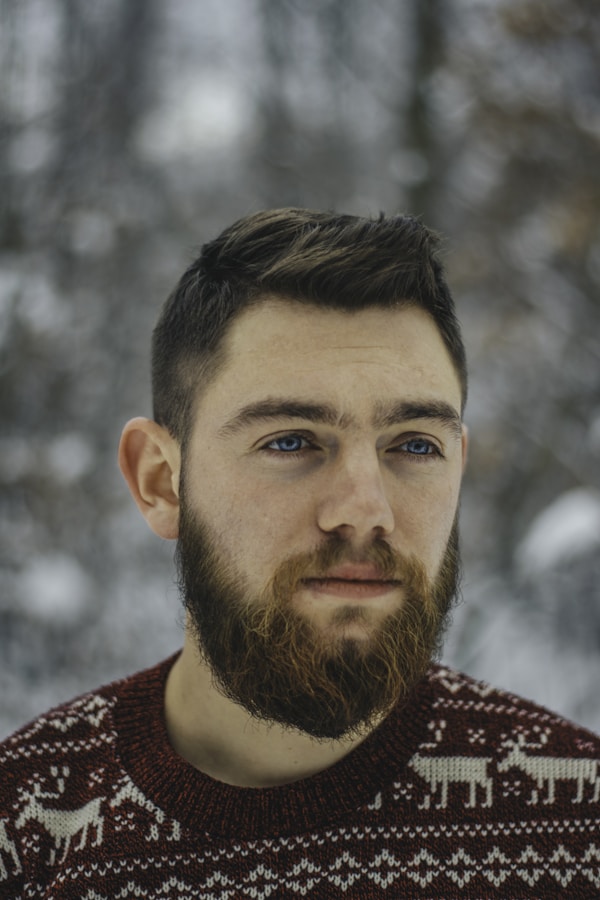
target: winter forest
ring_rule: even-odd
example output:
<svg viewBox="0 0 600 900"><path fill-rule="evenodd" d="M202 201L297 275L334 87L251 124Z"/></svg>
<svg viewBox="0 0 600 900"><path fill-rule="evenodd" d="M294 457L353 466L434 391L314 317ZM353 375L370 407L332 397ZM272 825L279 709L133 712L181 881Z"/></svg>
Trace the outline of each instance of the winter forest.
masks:
<svg viewBox="0 0 600 900"><path fill-rule="evenodd" d="M269 206L300 205L364 214L411 212L444 234L444 255L469 353L471 386L466 418L472 441L462 500L463 584L443 660L600 730L600 18L594 0L102 0L0 0L0 737L55 703L159 660L180 647L183 620L172 567L173 547L156 539L137 512L117 468L116 447L125 420L150 413L149 340L160 306L199 246L241 215Z"/></svg>

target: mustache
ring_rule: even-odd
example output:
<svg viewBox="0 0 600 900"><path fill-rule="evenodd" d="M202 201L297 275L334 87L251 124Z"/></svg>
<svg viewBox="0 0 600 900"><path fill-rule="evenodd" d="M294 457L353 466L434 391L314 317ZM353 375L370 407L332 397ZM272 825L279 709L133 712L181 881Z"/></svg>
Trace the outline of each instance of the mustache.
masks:
<svg viewBox="0 0 600 900"><path fill-rule="evenodd" d="M294 555L281 563L274 574L267 588L267 593L272 597L284 598L289 597L299 588L306 579L326 578L333 568L345 564L369 565L375 568L379 580L399 582L412 591L422 592L425 588L423 569L417 560L394 549L383 538L376 538L370 544L358 549L353 547L344 539L334 536L327 542L309 551Z"/></svg>

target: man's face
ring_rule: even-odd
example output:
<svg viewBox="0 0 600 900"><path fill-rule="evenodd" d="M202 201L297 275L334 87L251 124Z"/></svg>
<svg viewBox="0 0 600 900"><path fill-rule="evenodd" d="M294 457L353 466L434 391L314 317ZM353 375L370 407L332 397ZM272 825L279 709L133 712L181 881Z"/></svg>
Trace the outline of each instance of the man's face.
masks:
<svg viewBox="0 0 600 900"><path fill-rule="evenodd" d="M302 729L318 737L338 737L372 721L407 693L424 672L433 652L457 583L457 532L455 523L464 454L459 381L433 320L419 308L373 309L349 314L271 299L239 316L226 338L226 364L201 396L182 468L181 515L178 557L186 604L202 650L223 691L259 717Z"/></svg>

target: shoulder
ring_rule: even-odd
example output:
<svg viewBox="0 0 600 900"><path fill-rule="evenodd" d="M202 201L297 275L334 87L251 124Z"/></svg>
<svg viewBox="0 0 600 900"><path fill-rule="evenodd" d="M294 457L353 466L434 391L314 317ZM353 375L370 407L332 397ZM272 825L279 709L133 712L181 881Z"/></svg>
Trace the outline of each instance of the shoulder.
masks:
<svg viewBox="0 0 600 900"><path fill-rule="evenodd" d="M600 759L600 736L594 734L585 728L532 701L503 690L442 665L435 665L430 668L427 678L434 697L433 704L437 710L465 724L467 728L485 728L499 739L509 740L516 733L536 734L547 743L551 735L557 751L566 752L595 752Z"/></svg>
<svg viewBox="0 0 600 900"><path fill-rule="evenodd" d="M0 743L0 765L8 765L20 758L46 754L54 748L63 747L89 736L110 730L110 714L120 690L130 679L124 678L85 693L49 710L24 726Z"/></svg>
<svg viewBox="0 0 600 900"><path fill-rule="evenodd" d="M0 744L0 765L5 769L11 769L21 760L40 758L55 753L63 753L69 748L74 748L94 735L110 733L109 720L117 685L114 692L109 686L87 693L51 710L24 726Z"/></svg>
<svg viewBox="0 0 600 900"><path fill-rule="evenodd" d="M49 711L26 725L0 744L0 769L3 773L0 785L0 821L4 817L5 823L14 818L18 822L20 813L42 797L55 799L63 797L75 774L82 783L100 768L110 768L115 755L115 734L112 714L118 692L118 683L85 694Z"/></svg>
<svg viewBox="0 0 600 900"><path fill-rule="evenodd" d="M591 821L596 823L600 801L600 737L532 702L442 666L432 666L426 678L428 721L426 736L408 763L422 796L420 809L429 809L434 802L444 809L454 806L464 816L467 809L478 815L485 809L486 817L518 822L545 821L550 814L563 830L568 827L569 833L586 836Z"/></svg>
<svg viewBox="0 0 600 900"><path fill-rule="evenodd" d="M169 665L169 661L154 668L120 680L83 695L48 712L22 728L0 745L0 850L4 849L4 863L0 852L0 894L5 881L15 886L11 896L17 896L17 885L46 881L50 874L67 865L69 855L77 849L99 847L103 839L104 825L111 802L121 806L132 794L133 786L128 781L120 759L116 710L130 691L156 692ZM137 715L147 716L147 709L142 709Z"/></svg>
<svg viewBox="0 0 600 900"><path fill-rule="evenodd" d="M0 767L3 773L2 785L0 789L0 804L8 785L27 782L44 769L72 764L87 758L99 759L112 753L117 740L113 711L121 696L133 686L151 681L156 672L160 672L167 664L163 663L156 667L113 682L78 697L51 710L24 726L0 744Z"/></svg>
<svg viewBox="0 0 600 900"><path fill-rule="evenodd" d="M97 812L88 802L93 793L92 782L101 778L103 771L112 771L113 746L112 709L114 702L114 692L105 688L87 694L52 710L25 726L0 745L0 844L9 854L0 870L0 882L7 881L13 896L20 896L19 886L36 882L38 867L43 878L46 865L54 866L60 858L54 847L66 848L67 844L63 837L68 834L72 821ZM37 851L32 854L28 849L31 845Z"/></svg>

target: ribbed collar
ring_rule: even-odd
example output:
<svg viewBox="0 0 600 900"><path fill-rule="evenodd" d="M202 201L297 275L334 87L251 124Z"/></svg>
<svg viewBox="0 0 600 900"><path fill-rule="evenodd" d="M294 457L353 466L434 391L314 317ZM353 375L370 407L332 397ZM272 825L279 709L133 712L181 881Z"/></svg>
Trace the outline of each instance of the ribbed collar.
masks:
<svg viewBox="0 0 600 900"><path fill-rule="evenodd" d="M294 835L341 822L360 808L372 803L378 792L401 777L408 761L424 738L430 715L433 691L428 677L422 681L402 710L396 710L360 745L335 765L312 777L286 785L267 788L241 788L224 784L198 771L175 752L169 743L164 716L164 695L167 676L177 657L172 657L154 668L137 674L117 685L115 720L121 761L133 781L146 797L183 825L197 833L247 840Z"/></svg>

